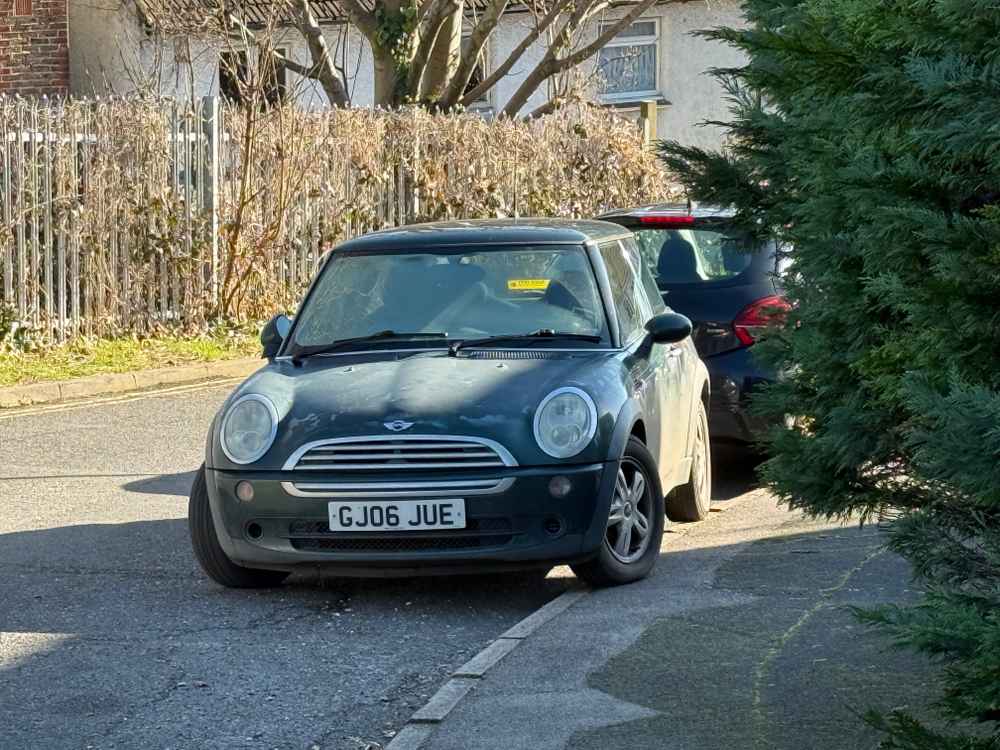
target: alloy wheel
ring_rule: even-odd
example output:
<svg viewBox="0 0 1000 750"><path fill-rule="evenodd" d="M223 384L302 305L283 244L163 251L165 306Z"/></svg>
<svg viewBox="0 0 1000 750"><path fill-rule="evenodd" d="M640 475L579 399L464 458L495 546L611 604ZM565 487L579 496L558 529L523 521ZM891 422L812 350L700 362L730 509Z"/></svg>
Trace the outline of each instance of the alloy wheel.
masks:
<svg viewBox="0 0 1000 750"><path fill-rule="evenodd" d="M707 425L707 421L701 412L697 423L691 471L691 480L699 505L709 503L711 472L711 461Z"/></svg>
<svg viewBox="0 0 1000 750"><path fill-rule="evenodd" d="M614 558L622 563L629 564L634 562L643 556L650 544L651 516L653 506L648 483L642 467L637 461L629 457L624 457L621 462L618 472L607 524L605 543Z"/></svg>

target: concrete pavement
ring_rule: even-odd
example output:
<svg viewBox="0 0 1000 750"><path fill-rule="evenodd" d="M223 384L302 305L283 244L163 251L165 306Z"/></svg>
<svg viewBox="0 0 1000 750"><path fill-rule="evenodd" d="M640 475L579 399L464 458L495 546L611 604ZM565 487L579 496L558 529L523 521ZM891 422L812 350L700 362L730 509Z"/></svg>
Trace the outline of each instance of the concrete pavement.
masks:
<svg viewBox="0 0 1000 750"><path fill-rule="evenodd" d="M666 750L714 750L724 748L781 750L871 748L878 740L857 716L868 707L888 708L925 703L935 693L927 684L933 672L922 658L890 649L886 638L858 626L846 606L912 599L906 563L883 550L880 531L807 520L778 507L767 494L759 494L704 523L678 528L664 536L663 555L651 579L626 587L597 591L548 624L495 667L422 746L434 750L631 750L638 747Z"/></svg>

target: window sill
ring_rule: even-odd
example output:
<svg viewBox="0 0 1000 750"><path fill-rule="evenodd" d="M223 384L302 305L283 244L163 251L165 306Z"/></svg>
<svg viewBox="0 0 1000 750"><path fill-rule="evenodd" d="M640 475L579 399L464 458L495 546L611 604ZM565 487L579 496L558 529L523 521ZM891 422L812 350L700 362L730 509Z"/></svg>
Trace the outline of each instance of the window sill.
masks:
<svg viewBox="0 0 1000 750"><path fill-rule="evenodd" d="M647 96L638 95L634 98L612 99L604 100L600 102L601 106L611 109L625 110L638 109L643 102L652 101L659 106L670 106L671 102L661 95L656 94Z"/></svg>

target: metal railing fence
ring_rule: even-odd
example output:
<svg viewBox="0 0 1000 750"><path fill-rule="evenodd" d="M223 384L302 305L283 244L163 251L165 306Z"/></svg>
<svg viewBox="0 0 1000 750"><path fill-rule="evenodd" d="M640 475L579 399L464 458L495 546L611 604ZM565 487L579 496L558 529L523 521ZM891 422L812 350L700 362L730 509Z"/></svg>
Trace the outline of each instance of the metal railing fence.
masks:
<svg viewBox="0 0 1000 750"><path fill-rule="evenodd" d="M0 97L0 302L16 320L55 342L78 336L155 332L159 328L203 325L214 317L250 318L293 304L311 277L322 253L336 242L365 231L428 219L524 215L589 215L609 206L662 199L669 192L665 178L634 124L585 106L529 122L502 120L488 122L474 115L432 115L416 110L390 113L365 110L302 111L289 107L254 113L207 98L192 103L155 99L55 100Z"/></svg>

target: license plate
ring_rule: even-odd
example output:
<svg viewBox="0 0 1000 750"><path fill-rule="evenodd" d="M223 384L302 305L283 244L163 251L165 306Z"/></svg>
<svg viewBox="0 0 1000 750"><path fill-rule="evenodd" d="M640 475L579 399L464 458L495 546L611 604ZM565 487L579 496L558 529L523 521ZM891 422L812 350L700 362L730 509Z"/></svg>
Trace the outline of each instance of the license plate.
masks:
<svg viewBox="0 0 1000 750"><path fill-rule="evenodd" d="M332 531L355 531L360 532L383 531L412 531L442 529L462 529L466 527L465 499L447 499L449 500L329 502L329 526Z"/></svg>

